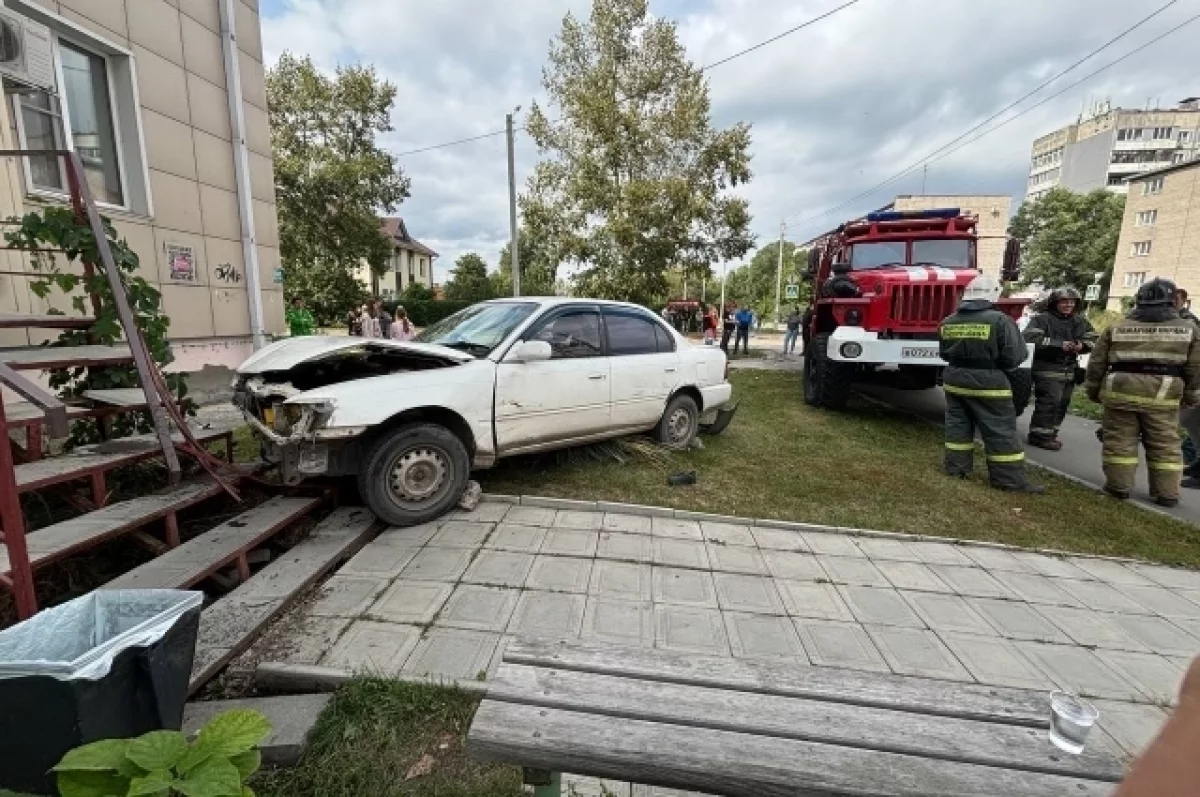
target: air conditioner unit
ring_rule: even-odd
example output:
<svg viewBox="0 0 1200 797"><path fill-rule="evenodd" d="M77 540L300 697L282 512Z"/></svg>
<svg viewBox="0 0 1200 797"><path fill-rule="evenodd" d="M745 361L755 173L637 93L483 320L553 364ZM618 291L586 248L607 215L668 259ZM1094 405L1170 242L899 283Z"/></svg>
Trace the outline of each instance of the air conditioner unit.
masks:
<svg viewBox="0 0 1200 797"><path fill-rule="evenodd" d="M52 38L49 29L45 26L21 16L6 8L0 8L0 75L22 87L52 91L57 89L56 73L52 53Z"/></svg>

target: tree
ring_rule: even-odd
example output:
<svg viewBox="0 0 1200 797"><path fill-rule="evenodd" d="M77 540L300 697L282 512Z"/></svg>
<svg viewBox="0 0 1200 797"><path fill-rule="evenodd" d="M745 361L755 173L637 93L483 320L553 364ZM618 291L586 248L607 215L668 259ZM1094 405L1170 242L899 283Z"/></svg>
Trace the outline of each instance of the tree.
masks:
<svg viewBox="0 0 1200 797"><path fill-rule="evenodd" d="M354 271L365 260L375 274L383 272L391 244L381 235L377 211L392 212L409 194L409 181L398 167L395 157L376 145L376 135L392 130L390 115L396 92L395 86L379 78L372 67L339 67L333 77L320 73L309 58L300 59L285 52L267 75L280 245L286 300L301 296L323 324L341 317L364 297L364 288L354 279Z"/></svg>
<svg viewBox="0 0 1200 797"><path fill-rule="evenodd" d="M748 263L726 274L726 300L746 304L765 319L774 317L779 267L778 258L779 242L775 240L758 249ZM808 250L798 248L793 242L785 241L783 245L782 287L795 282L800 288L800 296L797 300L783 298L784 290L780 289L780 310L785 316L788 307L806 305L811 291L811 283L800 279L807 266Z"/></svg>
<svg viewBox="0 0 1200 797"><path fill-rule="evenodd" d="M445 284L445 295L448 300L470 301L475 302L493 298L494 294L488 275L486 262L477 253L469 252L459 257L456 262L449 281Z"/></svg>
<svg viewBox="0 0 1200 797"><path fill-rule="evenodd" d="M556 266L547 258L545 248L526 230L522 230L519 245L521 273L521 294L527 296L556 296ZM511 296L513 292L512 279L511 246L507 243L501 250L498 268L490 276L494 296Z"/></svg>
<svg viewBox="0 0 1200 797"><path fill-rule="evenodd" d="M1009 234L1021 243L1023 265L1022 284L1038 281L1051 288L1067 284L1081 290L1093 282L1097 273L1104 273L1101 283L1107 285L1115 258L1124 209L1124 197L1099 189L1087 194L1080 194L1056 187L1037 200L1024 202L1010 224Z"/></svg>
<svg viewBox="0 0 1200 797"><path fill-rule="evenodd" d="M433 300L435 296L434 292L424 284L419 282L411 282L405 289L401 295L401 299L407 301L426 301Z"/></svg>
<svg viewBox="0 0 1200 797"><path fill-rule="evenodd" d="M747 201L729 194L729 189L749 181L749 127L742 122L724 131L711 126L708 87L700 70L688 60L673 22L647 15L647 0L594 0L589 21L581 22L568 12L551 47L542 82L556 110L554 123L536 102L525 125L545 159L537 164L521 201L525 225L545 248L548 263L577 262L576 291L585 295L648 302L665 294L667 269L677 267L698 275L715 261L742 257L752 246Z"/></svg>

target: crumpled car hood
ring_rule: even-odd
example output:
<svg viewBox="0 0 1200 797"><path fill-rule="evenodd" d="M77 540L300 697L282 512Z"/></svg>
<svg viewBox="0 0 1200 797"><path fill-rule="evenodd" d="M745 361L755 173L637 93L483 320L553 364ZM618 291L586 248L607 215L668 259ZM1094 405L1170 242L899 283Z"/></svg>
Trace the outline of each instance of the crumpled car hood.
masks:
<svg viewBox="0 0 1200 797"><path fill-rule="evenodd" d="M312 361L354 348L367 348L386 349L465 363L476 359L471 355L462 351L434 344L357 337L305 336L277 341L255 353L238 367L237 373L243 375L258 374L275 371L286 371L302 363Z"/></svg>

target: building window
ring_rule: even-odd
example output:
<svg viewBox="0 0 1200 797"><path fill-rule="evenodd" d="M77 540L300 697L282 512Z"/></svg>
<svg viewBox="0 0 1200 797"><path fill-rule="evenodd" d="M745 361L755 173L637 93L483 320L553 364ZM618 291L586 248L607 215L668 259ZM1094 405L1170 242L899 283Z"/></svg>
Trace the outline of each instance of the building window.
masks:
<svg viewBox="0 0 1200 797"><path fill-rule="evenodd" d="M1142 139L1142 130L1139 128L1122 128L1117 131L1117 141L1137 141Z"/></svg>
<svg viewBox="0 0 1200 797"><path fill-rule="evenodd" d="M1173 136L1173 127L1157 127L1153 129L1152 139L1171 139Z"/></svg>
<svg viewBox="0 0 1200 797"><path fill-rule="evenodd" d="M1141 286L1145 281L1148 272L1126 272L1123 281L1124 287L1129 287L1129 288Z"/></svg>
<svg viewBox="0 0 1200 797"><path fill-rule="evenodd" d="M1110 174L1108 176L1107 185L1113 187L1118 187L1126 184L1126 176L1118 174Z"/></svg>
<svg viewBox="0 0 1200 797"><path fill-rule="evenodd" d="M426 259L423 257L419 259L419 266L418 264L419 272L419 276L423 279L425 276L425 269Z"/></svg>
<svg viewBox="0 0 1200 797"><path fill-rule="evenodd" d="M1135 217L1135 227L1153 226L1156 222L1157 218L1157 209L1138 212Z"/></svg>
<svg viewBox="0 0 1200 797"><path fill-rule="evenodd" d="M1189 153L1185 151L1178 151L1173 153L1172 162L1176 164L1183 163L1188 160Z"/></svg>
<svg viewBox="0 0 1200 797"><path fill-rule="evenodd" d="M1133 243L1131 249L1131 256L1139 257L1142 256L1147 256L1151 253L1152 243L1151 241L1139 241Z"/></svg>
<svg viewBox="0 0 1200 797"><path fill-rule="evenodd" d="M1160 177L1146 182L1143 185L1143 195L1154 195L1161 194L1164 186L1164 178Z"/></svg>
<svg viewBox="0 0 1200 797"><path fill-rule="evenodd" d="M1192 132L1187 130L1181 130L1178 134L1178 141L1185 144L1191 142Z"/></svg>

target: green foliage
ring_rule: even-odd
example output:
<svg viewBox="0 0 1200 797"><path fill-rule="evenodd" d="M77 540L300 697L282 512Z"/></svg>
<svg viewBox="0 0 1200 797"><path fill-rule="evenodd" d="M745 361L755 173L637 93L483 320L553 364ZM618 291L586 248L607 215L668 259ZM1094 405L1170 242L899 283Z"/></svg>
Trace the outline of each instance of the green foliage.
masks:
<svg viewBox="0 0 1200 797"><path fill-rule="evenodd" d="M726 300L740 304L744 303L766 320L774 316L779 265L778 261L779 243L776 239L757 250L750 262L726 274ZM808 250L799 248L791 242L785 241L783 245L782 287L780 291L780 312L785 318L790 308L797 306L802 308L807 305L812 289L812 282L800 279L807 266ZM790 283L799 284L800 295L798 299L784 299L784 288ZM719 297L719 284L715 290L710 286L708 295Z"/></svg>
<svg viewBox="0 0 1200 797"><path fill-rule="evenodd" d="M412 301L402 300L385 302L384 307L389 313L393 313L397 306L403 306L408 314L410 322L418 328L423 328L443 319L475 303L471 301L431 300Z"/></svg>
<svg viewBox="0 0 1200 797"><path fill-rule="evenodd" d="M332 78L319 72L310 59L284 53L267 75L281 254L286 299L302 296L321 325L340 320L366 296L365 288L354 279L354 270L365 260L376 275L384 270L392 245L381 233L378 212L391 213L409 194L409 183L392 154L376 145L376 135L392 131L390 116L396 93L395 85L380 79L372 67L340 67Z"/></svg>
<svg viewBox="0 0 1200 797"><path fill-rule="evenodd" d="M542 82L556 111L549 115L535 102L525 126L546 159L538 163L521 200L524 225L544 249L547 263L576 262L582 267L575 279L577 294L649 303L665 294L667 270L677 268L697 278L716 260L740 258L752 247L747 201L729 192L750 179L749 126L740 123L725 131L712 128L708 87L699 68L688 60L674 22L648 14L647 0L595 0L587 23L568 13L551 47Z"/></svg>
<svg viewBox="0 0 1200 797"><path fill-rule="evenodd" d="M70 298L72 308L81 314L94 314L96 322L86 330L64 330L52 346L73 346L91 344L112 345L121 341L123 334L111 287L103 267L95 237L89 225L78 223L71 208L50 206L7 221L14 225L4 236L9 247L30 252L30 262L39 276L30 282L30 290L41 299L48 299L56 290ZM169 319L161 310L161 293L138 274L139 256L117 233L108 218L102 218L104 232L136 323L141 330L152 360L162 367L173 361L168 339ZM79 397L87 390L136 387L141 384L135 367L131 364L98 368L80 368L50 373L49 384L63 399ZM152 429L146 413L130 413L114 418L112 434L119 436ZM96 431L93 424L74 424L71 441L75 444L92 442ZM179 399L187 395L186 376L178 373L166 375L167 384ZM92 275L88 276L78 264L93 264ZM99 306L93 306L88 295L96 295ZM65 265L58 259L60 254L67 260Z"/></svg>
<svg viewBox="0 0 1200 797"><path fill-rule="evenodd" d="M408 285L400 296L401 300L405 302L428 301L434 300L435 296L434 291L422 283L414 282Z"/></svg>
<svg viewBox="0 0 1200 797"><path fill-rule="evenodd" d="M190 743L179 731L154 731L133 739L102 740L71 750L53 770L62 797L237 797L253 797L253 792L243 784L261 766L261 754L256 748L270 732L270 724L261 714L248 710L231 710L214 717Z"/></svg>
<svg viewBox="0 0 1200 797"><path fill-rule="evenodd" d="M521 272L521 295L526 296L556 296L556 282L557 272L556 263L550 260L544 246L528 231L523 229L520 233L519 248ZM494 296L501 297L513 295L511 248L510 244L506 244L501 250L498 269L490 275Z"/></svg>
<svg viewBox="0 0 1200 797"><path fill-rule="evenodd" d="M1093 282L1097 273L1103 273L1102 283L1106 291L1114 262L1126 198L1100 189L1084 195L1056 187L1037 200L1024 202L1010 224L1009 234L1021 243L1023 264L1022 281L1024 285L1038 279L1048 287L1067 285L1082 289ZM1104 305L1106 297L1103 293L1098 304Z"/></svg>
<svg viewBox="0 0 1200 797"><path fill-rule="evenodd" d="M446 300L476 302L495 297L493 285L489 278L485 261L476 253L470 251L457 259L449 281L444 285Z"/></svg>

